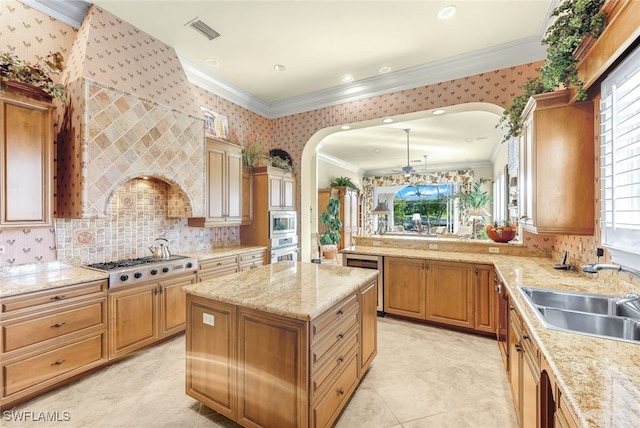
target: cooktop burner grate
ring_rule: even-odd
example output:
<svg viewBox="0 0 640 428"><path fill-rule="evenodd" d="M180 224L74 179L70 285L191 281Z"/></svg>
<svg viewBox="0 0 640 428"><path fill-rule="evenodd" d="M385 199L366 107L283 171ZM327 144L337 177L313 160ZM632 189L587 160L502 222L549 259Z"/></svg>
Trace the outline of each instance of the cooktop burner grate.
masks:
<svg viewBox="0 0 640 428"><path fill-rule="evenodd" d="M186 257L183 256L173 256L168 259L162 259L151 257L146 257L131 259L125 259L121 260L102 263L97 263L86 265L89 267L106 271L124 268L137 266L144 265L152 263L157 263L161 264L165 262L182 259Z"/></svg>

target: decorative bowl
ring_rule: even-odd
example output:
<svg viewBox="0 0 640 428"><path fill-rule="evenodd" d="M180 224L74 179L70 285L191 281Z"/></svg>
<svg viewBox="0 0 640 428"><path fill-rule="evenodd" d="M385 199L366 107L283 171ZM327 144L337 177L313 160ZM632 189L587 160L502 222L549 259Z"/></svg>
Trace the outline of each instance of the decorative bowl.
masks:
<svg viewBox="0 0 640 428"><path fill-rule="evenodd" d="M488 225L486 229L487 236L495 242L500 242L505 243L510 241L514 239L517 233L517 229L514 225L506 226L498 226Z"/></svg>

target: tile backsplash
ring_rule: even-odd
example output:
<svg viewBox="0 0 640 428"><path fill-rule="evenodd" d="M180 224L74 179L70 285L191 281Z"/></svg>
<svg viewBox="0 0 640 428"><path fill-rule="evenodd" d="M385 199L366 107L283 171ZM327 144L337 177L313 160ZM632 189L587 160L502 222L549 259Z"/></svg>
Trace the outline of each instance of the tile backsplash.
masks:
<svg viewBox="0 0 640 428"><path fill-rule="evenodd" d="M108 204L106 218L90 219L55 219L54 228L13 229L0 229L0 245L5 246L5 254L0 257L0 266L15 265L59 260L77 264L84 264L129 258L143 257L150 254L148 247L152 245L155 238L161 237L169 240L169 248L174 255L182 252L239 245L239 227L201 228L188 227L186 218L172 218L168 216L171 203L169 185L157 179L133 179L123 184L113 195Z"/></svg>

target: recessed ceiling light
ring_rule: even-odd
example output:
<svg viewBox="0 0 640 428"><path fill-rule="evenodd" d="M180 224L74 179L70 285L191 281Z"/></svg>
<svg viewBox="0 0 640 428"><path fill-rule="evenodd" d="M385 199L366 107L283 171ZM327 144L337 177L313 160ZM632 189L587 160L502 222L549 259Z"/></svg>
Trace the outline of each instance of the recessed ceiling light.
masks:
<svg viewBox="0 0 640 428"><path fill-rule="evenodd" d="M432 112L433 115L440 115L445 113L447 111L443 109L437 109Z"/></svg>
<svg viewBox="0 0 640 428"><path fill-rule="evenodd" d="M394 119L390 118L386 118L381 121L384 123L390 123L394 122Z"/></svg>
<svg viewBox="0 0 640 428"><path fill-rule="evenodd" d="M287 70L287 67L285 65L281 64L275 64L274 66L274 70L276 71L283 72Z"/></svg>
<svg viewBox="0 0 640 428"><path fill-rule="evenodd" d="M384 66L379 69L379 73L384 74L389 73L391 71L391 67L387 66Z"/></svg>
<svg viewBox="0 0 640 428"><path fill-rule="evenodd" d="M467 138L466 137L465 142L472 142L473 140L473 138Z"/></svg>
<svg viewBox="0 0 640 428"><path fill-rule="evenodd" d="M349 75L345 75L342 79L343 82L345 83L352 82L354 80L353 76Z"/></svg>
<svg viewBox="0 0 640 428"><path fill-rule="evenodd" d="M380 149L376 149L375 148L374 153L380 153Z"/></svg>
<svg viewBox="0 0 640 428"><path fill-rule="evenodd" d="M439 19L443 20L448 19L455 15L457 9L455 5L447 5L439 11L437 15Z"/></svg>
<svg viewBox="0 0 640 428"><path fill-rule="evenodd" d="M347 130L352 128L348 125L342 125L341 128L343 130Z"/></svg>
<svg viewBox="0 0 640 428"><path fill-rule="evenodd" d="M219 65L219 62L213 58L206 58L205 61L206 64L214 67Z"/></svg>

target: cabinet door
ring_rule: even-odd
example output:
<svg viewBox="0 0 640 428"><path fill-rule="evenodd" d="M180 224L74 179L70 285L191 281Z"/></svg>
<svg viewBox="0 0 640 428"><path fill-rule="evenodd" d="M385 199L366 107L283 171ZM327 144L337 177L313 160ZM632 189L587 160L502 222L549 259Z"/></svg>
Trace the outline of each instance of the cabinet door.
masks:
<svg viewBox="0 0 640 428"><path fill-rule="evenodd" d="M307 426L308 416L308 379L309 371L308 324L301 321L260 312L240 307L238 313L238 372L238 422L244 426L287 427L300 427Z"/></svg>
<svg viewBox="0 0 640 428"><path fill-rule="evenodd" d="M269 188L269 210L281 210L282 208L283 195L282 176L272 176L271 174L268 178Z"/></svg>
<svg viewBox="0 0 640 428"><path fill-rule="evenodd" d="M538 421L538 412L539 406L538 402L539 392L539 379L540 373L536 369L535 365L531 360L534 356L529 355L528 353L522 352L522 360L521 367L522 371L521 384L522 393L521 391L522 405L521 411L522 417L522 428L536 428L539 426Z"/></svg>
<svg viewBox="0 0 640 428"><path fill-rule="evenodd" d="M53 138L50 104L36 101L31 102L25 99L17 100L3 97L0 100L1 123L0 130L0 150L2 157L0 164L0 225L6 227L51 226L52 194Z"/></svg>
<svg viewBox="0 0 640 428"><path fill-rule="evenodd" d="M250 168L243 168L242 179L242 216L241 225L248 225L252 223L253 219L253 182Z"/></svg>
<svg viewBox="0 0 640 428"><path fill-rule="evenodd" d="M377 352L377 286L377 281L374 281L361 289L359 306L361 312L360 317L361 359L361 376L371 363Z"/></svg>
<svg viewBox="0 0 640 428"><path fill-rule="evenodd" d="M157 297L158 289L156 283L113 292L109 293L109 350L110 358L116 357L155 342L158 336Z"/></svg>
<svg viewBox="0 0 640 428"><path fill-rule="evenodd" d="M472 270L470 265L459 263L435 262L428 262L426 309L426 320L470 328L474 328L473 311L473 301L474 297L473 290Z"/></svg>
<svg viewBox="0 0 640 428"><path fill-rule="evenodd" d="M282 208L285 210L295 210L295 183L293 177L282 177Z"/></svg>
<svg viewBox="0 0 640 428"><path fill-rule="evenodd" d="M518 420L522 426L522 421L520 408L521 402L521 372L522 360L521 356L522 348L520 341L521 337L519 320L514 308L511 307L509 314L508 345L508 372L514 406Z"/></svg>
<svg viewBox="0 0 640 428"><path fill-rule="evenodd" d="M159 337L164 337L184 330L186 318L186 295L182 289L185 286L192 284L196 282L196 275L194 274L188 277L182 278L178 278L160 282L159 286L160 306L160 326Z"/></svg>
<svg viewBox="0 0 640 428"><path fill-rule="evenodd" d="M425 295L426 277L426 262L422 259L401 258L391 257L385 257L384 266L384 306L385 312L392 314L400 315L418 319L425 319L426 315Z"/></svg>
<svg viewBox="0 0 640 428"><path fill-rule="evenodd" d="M474 287L475 300L474 304L475 308L475 329L479 331L495 334L496 332L497 304L498 293L495 292L494 267L487 265L476 265L474 268Z"/></svg>
<svg viewBox="0 0 640 428"><path fill-rule="evenodd" d="M235 420L237 416L236 399L235 395L236 387L236 326L235 322L236 314L235 306L189 295L187 299L187 315L189 319L186 335L186 393L202 402L217 412Z"/></svg>
<svg viewBox="0 0 640 428"><path fill-rule="evenodd" d="M225 191L225 182L224 178L225 172L225 154L223 150L216 147L207 147L207 180L208 188L208 208L207 213L208 221L216 221L223 222L226 209L224 205Z"/></svg>
<svg viewBox="0 0 640 428"><path fill-rule="evenodd" d="M226 162L225 175L226 180L225 187L225 199L226 203L225 222L240 225L243 215L243 170L241 153L227 152L225 158Z"/></svg>

